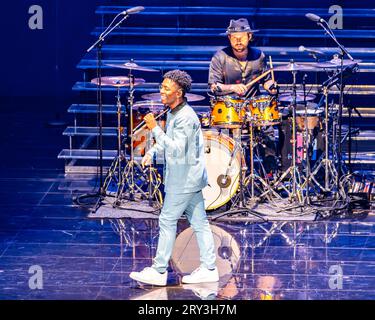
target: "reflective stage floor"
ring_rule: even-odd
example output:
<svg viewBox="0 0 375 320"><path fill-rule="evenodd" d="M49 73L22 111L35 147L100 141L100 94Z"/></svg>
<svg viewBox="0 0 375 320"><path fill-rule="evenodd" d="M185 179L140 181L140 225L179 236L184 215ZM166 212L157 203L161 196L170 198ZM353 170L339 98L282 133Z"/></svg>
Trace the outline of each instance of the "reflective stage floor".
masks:
<svg viewBox="0 0 375 320"><path fill-rule="evenodd" d="M150 265L157 243L157 220L122 220L125 238L121 246L117 223L113 221L87 218L88 211L72 205L72 196L95 189L95 184L89 182L82 176L68 181L63 172L63 164L55 158L64 142L60 128L47 128L42 125L52 115L40 115L35 119L27 113L21 116L29 121L17 122L18 116L10 114L6 115L12 125L12 130L1 129L1 148L14 157L2 157L0 167L0 299L170 299L179 300L202 299L230 299L247 300L270 299L375 299L375 214L370 211L344 219L336 218L318 222L285 222L265 223L225 222L213 224L221 278L219 284L208 284L196 286L180 284L181 274L191 271L198 256L197 247L189 232L185 221L181 221L167 287L163 288L141 286L129 279L129 273Z"/></svg>

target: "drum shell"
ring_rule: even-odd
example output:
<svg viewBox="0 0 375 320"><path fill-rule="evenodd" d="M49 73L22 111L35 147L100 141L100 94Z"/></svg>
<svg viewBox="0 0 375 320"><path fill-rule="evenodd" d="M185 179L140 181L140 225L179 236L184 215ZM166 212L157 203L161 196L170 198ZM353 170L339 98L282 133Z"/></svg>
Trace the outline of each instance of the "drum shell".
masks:
<svg viewBox="0 0 375 320"><path fill-rule="evenodd" d="M212 103L211 122L212 126L220 128L225 128L232 129L239 128L244 120L246 115L246 111L248 111L248 104L244 100L238 99L228 96L221 97L223 98L213 100Z"/></svg>

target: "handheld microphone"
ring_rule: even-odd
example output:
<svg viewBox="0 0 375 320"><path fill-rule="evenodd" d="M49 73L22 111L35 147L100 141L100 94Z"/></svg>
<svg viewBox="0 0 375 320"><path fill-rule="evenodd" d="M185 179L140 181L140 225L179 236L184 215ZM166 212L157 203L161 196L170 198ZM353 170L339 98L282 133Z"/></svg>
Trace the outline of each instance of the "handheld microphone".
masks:
<svg viewBox="0 0 375 320"><path fill-rule="evenodd" d="M308 52L313 54L317 54L324 55L326 54L322 52L323 51L309 49L305 47L302 45L300 46L299 46L298 50L301 52Z"/></svg>
<svg viewBox="0 0 375 320"><path fill-rule="evenodd" d="M309 19L315 22L317 22L322 23L326 21L320 17L316 15L311 13L307 13L305 16Z"/></svg>
<svg viewBox="0 0 375 320"><path fill-rule="evenodd" d="M133 7L122 12L121 14L125 15L134 14L138 13L139 12L144 10L145 8L142 6L135 6L137 7Z"/></svg>

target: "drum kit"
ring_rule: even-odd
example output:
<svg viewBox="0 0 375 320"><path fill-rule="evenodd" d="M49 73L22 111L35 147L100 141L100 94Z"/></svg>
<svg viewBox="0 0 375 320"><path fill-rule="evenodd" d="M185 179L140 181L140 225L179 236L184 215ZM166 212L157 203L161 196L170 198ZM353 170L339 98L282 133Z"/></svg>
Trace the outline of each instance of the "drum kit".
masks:
<svg viewBox="0 0 375 320"><path fill-rule="evenodd" d="M210 110L205 112L197 112L203 131L209 185L203 189L206 210L210 212L224 208L225 213L242 212L258 215L253 209L258 203L269 202L279 208L281 199L287 200L291 208L299 208L309 204L324 194L335 193L341 187L337 185L337 149L338 139L335 131L337 126L337 114L331 111L328 101L330 83L324 85L322 89L325 105L321 106L313 102L317 96L306 92L306 85L303 78L302 85L297 83L297 73L316 71L320 69L335 70L342 64L349 66L359 61L332 61L321 63L300 64L293 62L273 68L270 58L270 68L251 82L248 87L271 73L274 80L274 72L289 72L292 76L291 90L273 96L264 94L252 97L228 95L224 96L212 96ZM143 156L151 142L150 133L143 121L146 114L153 112L160 127L165 128L165 116L168 109L161 103L160 93L145 94L141 97L145 100L134 103L134 92L136 87L145 83L145 79L133 77L132 71L157 72L157 70L140 66L132 61L122 64L107 64L111 67L130 70L128 76L94 78L92 84L117 87L117 143L118 153L107 174L104 185L107 195L115 196L114 206L120 206L123 199L133 200L140 194L141 199L148 199L151 204L157 197L159 207L163 200L159 189L161 181L157 168L150 166L145 169L135 160L135 156ZM121 125L121 111L120 90L123 86L129 89L128 105L127 140ZM206 99L201 95L187 93L186 97L189 103ZM316 150L316 144L325 142L321 154L312 156L312 150ZM266 165L271 158L273 165ZM267 147L269 140L272 147ZM127 147L123 151L124 143Z"/></svg>

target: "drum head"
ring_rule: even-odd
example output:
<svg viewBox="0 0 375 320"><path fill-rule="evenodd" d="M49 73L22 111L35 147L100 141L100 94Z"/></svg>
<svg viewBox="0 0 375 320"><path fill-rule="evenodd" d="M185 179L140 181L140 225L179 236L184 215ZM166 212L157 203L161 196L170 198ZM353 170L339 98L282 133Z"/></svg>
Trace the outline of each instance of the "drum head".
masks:
<svg viewBox="0 0 375 320"><path fill-rule="evenodd" d="M233 236L218 226L211 225L211 229L213 234L215 246L216 261L220 277L226 276L236 272L240 257L240 248ZM177 272L185 274L190 273L200 266L200 255L199 248L196 237L192 228L189 227L179 234L176 240L174 250L172 256L172 263Z"/></svg>
<svg viewBox="0 0 375 320"><path fill-rule="evenodd" d="M228 202L236 192L239 186L239 176L241 161L241 156L238 151L234 157L230 166L231 156L234 146L234 140L228 136L214 131L204 131L204 140L205 150L206 166L208 177L208 186L203 189L203 195L205 202L205 206L206 210L213 210L222 206Z"/></svg>

